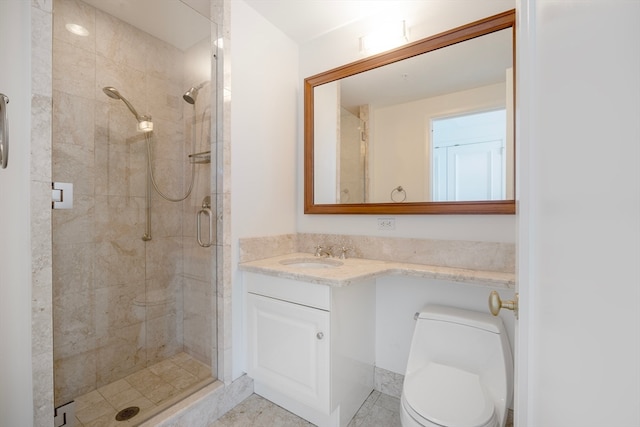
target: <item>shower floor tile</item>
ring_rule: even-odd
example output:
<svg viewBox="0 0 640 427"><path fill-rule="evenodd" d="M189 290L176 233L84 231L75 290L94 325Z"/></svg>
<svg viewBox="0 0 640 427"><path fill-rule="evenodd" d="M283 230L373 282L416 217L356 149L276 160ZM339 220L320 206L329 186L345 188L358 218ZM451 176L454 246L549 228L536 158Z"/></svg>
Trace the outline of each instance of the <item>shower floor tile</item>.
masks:
<svg viewBox="0 0 640 427"><path fill-rule="evenodd" d="M87 427L102 426L134 426L150 416L162 410L178 401L211 381L211 371L209 367L183 352L133 374L76 398L76 426ZM121 410L133 406L140 407L140 413L128 421L115 421L116 414Z"/></svg>

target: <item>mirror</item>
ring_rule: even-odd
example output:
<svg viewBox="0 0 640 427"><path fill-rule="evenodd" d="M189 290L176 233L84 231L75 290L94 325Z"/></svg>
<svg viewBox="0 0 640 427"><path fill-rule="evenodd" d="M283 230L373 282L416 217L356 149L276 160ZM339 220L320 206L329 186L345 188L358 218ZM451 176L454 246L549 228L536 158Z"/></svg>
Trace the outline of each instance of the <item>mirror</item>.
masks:
<svg viewBox="0 0 640 427"><path fill-rule="evenodd" d="M305 79L305 119L304 212L313 214L515 214L514 179L514 134L513 117L514 93L515 11L511 10L406 45Z"/></svg>

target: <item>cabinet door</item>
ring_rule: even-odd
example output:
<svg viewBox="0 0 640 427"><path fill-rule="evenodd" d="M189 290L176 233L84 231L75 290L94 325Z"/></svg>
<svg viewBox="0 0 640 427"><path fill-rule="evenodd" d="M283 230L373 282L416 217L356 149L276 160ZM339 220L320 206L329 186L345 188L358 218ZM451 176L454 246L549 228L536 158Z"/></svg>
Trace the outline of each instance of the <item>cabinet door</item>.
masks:
<svg viewBox="0 0 640 427"><path fill-rule="evenodd" d="M329 399L330 317L329 312L322 310L249 293L247 303L248 374L255 380L273 388L303 404L322 411L329 411Z"/></svg>

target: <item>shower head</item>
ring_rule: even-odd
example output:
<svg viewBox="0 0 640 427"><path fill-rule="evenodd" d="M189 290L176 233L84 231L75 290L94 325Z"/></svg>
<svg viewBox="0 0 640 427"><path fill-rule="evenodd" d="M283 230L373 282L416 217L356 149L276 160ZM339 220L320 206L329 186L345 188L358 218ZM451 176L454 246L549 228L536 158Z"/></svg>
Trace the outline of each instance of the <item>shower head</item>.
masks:
<svg viewBox="0 0 640 427"><path fill-rule="evenodd" d="M199 90L206 85L210 81L205 81L201 83L198 86L192 87L184 93L183 98L187 103L194 105L196 101L198 93Z"/></svg>
<svg viewBox="0 0 640 427"><path fill-rule="evenodd" d="M103 92L108 96L113 99L122 100L135 117L138 122L138 130L144 132L149 132L153 130L153 125L151 117L147 115L140 116L135 109L131 103L123 96L119 92L116 88L108 86L103 88Z"/></svg>
<svg viewBox="0 0 640 427"><path fill-rule="evenodd" d="M188 103L194 105L197 97L198 91L198 89L194 87L191 87L188 91L187 90L183 96L183 99Z"/></svg>
<svg viewBox="0 0 640 427"><path fill-rule="evenodd" d="M103 90L104 93L108 96L113 99L121 99L121 96L119 92L113 87L104 87Z"/></svg>

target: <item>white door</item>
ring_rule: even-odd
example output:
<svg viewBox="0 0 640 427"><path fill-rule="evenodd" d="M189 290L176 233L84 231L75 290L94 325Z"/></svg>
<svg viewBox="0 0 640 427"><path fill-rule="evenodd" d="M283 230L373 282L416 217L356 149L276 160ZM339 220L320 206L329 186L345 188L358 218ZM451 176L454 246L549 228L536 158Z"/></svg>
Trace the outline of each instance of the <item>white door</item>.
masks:
<svg viewBox="0 0 640 427"><path fill-rule="evenodd" d="M520 293L520 318L517 328L516 360L519 376L516 383L516 427L559 426L640 426L640 217L640 96L640 1L610 1L561 2L554 0L521 1L518 36L518 148L518 282ZM594 32L594 23L601 23Z"/></svg>
<svg viewBox="0 0 640 427"><path fill-rule="evenodd" d="M504 163L503 159L504 147L503 139L470 144L447 147L447 196L445 200L458 201L499 200L504 199Z"/></svg>
<svg viewBox="0 0 640 427"><path fill-rule="evenodd" d="M324 412L328 412L329 406L330 314L326 311L250 293L247 295L248 375L257 382L261 382L301 403Z"/></svg>
<svg viewBox="0 0 640 427"><path fill-rule="evenodd" d="M0 92L8 96L9 100L7 107L10 146L7 169L0 169L0 221L1 231L0 254L0 361L0 426L32 426L40 413L46 413L49 407L39 405L47 401L41 397L47 394L47 361L45 353L34 355L39 371L32 374L32 339L31 330L32 298L34 298L33 311L42 326L47 313L43 301L38 301L32 291L30 200L41 200L42 193L31 194L30 184L31 118L31 56L32 52L31 19L31 2L20 0L0 0ZM33 267L46 285L46 248L38 248ZM42 334L36 336L33 348L50 345ZM34 406L32 381L41 381L35 388L40 393ZM39 219L37 226L45 227L44 217L37 214ZM37 287L44 295L45 284L39 283ZM45 130L46 122L34 124ZM47 64L45 60L37 65ZM38 111L42 118L46 115Z"/></svg>

